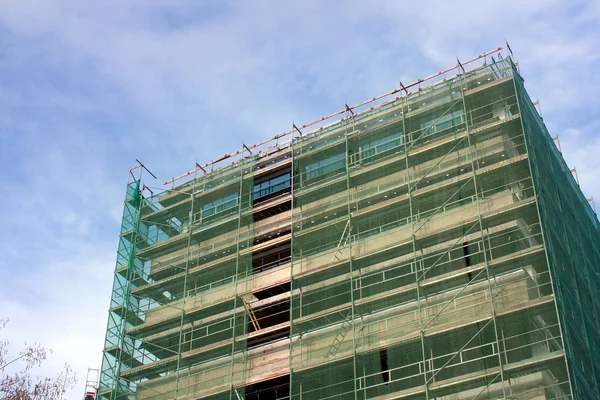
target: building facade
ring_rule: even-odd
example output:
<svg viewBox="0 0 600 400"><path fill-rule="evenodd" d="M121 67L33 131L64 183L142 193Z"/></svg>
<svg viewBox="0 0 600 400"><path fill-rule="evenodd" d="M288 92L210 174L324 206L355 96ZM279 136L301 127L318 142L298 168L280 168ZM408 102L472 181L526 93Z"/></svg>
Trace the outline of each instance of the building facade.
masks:
<svg viewBox="0 0 600 400"><path fill-rule="evenodd" d="M149 191L142 183L142 165L130 170L98 394L101 399L296 399L600 399L600 233L598 221L553 142L525 89L511 56L502 57L499 48L445 70L319 120L225 156L165 184L169 189Z"/></svg>

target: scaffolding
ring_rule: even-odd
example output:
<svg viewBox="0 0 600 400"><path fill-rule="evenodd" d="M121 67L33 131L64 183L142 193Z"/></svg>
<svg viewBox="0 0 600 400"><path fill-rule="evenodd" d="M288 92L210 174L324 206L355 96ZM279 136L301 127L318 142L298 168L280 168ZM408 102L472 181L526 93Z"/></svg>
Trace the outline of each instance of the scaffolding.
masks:
<svg viewBox="0 0 600 400"><path fill-rule="evenodd" d="M598 220L554 145L524 88L510 51L504 58L499 47L452 67L370 99L291 130L196 167L156 188L142 184L143 163L133 168L129 175L98 397L105 399L359 399L598 398L599 369L592 360L599 359L600 264Z"/></svg>

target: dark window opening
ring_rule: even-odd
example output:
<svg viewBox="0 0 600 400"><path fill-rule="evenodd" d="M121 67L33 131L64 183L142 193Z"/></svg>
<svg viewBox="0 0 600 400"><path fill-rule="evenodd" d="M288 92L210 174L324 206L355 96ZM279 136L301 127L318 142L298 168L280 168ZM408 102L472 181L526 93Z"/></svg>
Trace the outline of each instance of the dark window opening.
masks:
<svg viewBox="0 0 600 400"><path fill-rule="evenodd" d="M286 324L276 327L276 326L289 321L290 304L289 299L287 299L252 309L252 313L248 317L248 333L251 334L247 340L247 348L250 349L282 338L289 337L290 333L290 325Z"/></svg>
<svg viewBox="0 0 600 400"><path fill-rule="evenodd" d="M463 251L465 262L467 267L469 267L473 264L471 264L470 254L469 256L468 242L463 242ZM472 281L472 272L468 272L468 274L467 274L469 282Z"/></svg>
<svg viewBox="0 0 600 400"><path fill-rule="evenodd" d="M289 374L285 376L271 379L266 381L260 382L250 385L245 388L245 400L276 400L289 398L290 392L290 379Z"/></svg>
<svg viewBox="0 0 600 400"><path fill-rule="evenodd" d="M254 274L288 263L290 259L291 253L289 242L286 245L254 254L253 255L252 263L253 269Z"/></svg>
<svg viewBox="0 0 600 400"><path fill-rule="evenodd" d="M264 168L270 167L276 164L281 163L285 161L291 157L291 151L286 151L288 152L282 153L267 160L262 160L256 163L256 170L260 170Z"/></svg>
<svg viewBox="0 0 600 400"><path fill-rule="evenodd" d="M264 181L256 183L254 185L252 197L254 201L254 204L275 197L284 193L290 192L291 188L291 172L287 172Z"/></svg>
<svg viewBox="0 0 600 400"><path fill-rule="evenodd" d="M291 201L287 201L282 203L271 206L266 208L262 207L254 211L253 216L253 222L257 222L272 216L277 215L290 210L291 208Z"/></svg>
<svg viewBox="0 0 600 400"><path fill-rule="evenodd" d="M386 384L387 385L390 379L390 375L389 371L388 362L387 349L381 349L380 352L380 362L383 380Z"/></svg>
<svg viewBox="0 0 600 400"><path fill-rule="evenodd" d="M281 236L288 234L291 231L289 227L275 231L272 231L268 233L258 236L255 237L253 243L255 245L257 244L266 242L275 238Z"/></svg>
<svg viewBox="0 0 600 400"><path fill-rule="evenodd" d="M271 330L267 333L258 333L254 335L247 339L247 349L252 349L258 346L283 338L288 338L290 334L290 325L282 327L275 330Z"/></svg>
<svg viewBox="0 0 600 400"><path fill-rule="evenodd" d="M290 282L289 282L256 292L253 292L253 295L260 300L275 296L280 294L289 292L291 287Z"/></svg>
<svg viewBox="0 0 600 400"><path fill-rule="evenodd" d="M287 300L280 301L252 309L254 316L250 316L248 323L248 332L252 332L256 331L255 327L250 318L255 318L255 322L259 326L261 330L285 322L289 322L290 303L288 298Z"/></svg>

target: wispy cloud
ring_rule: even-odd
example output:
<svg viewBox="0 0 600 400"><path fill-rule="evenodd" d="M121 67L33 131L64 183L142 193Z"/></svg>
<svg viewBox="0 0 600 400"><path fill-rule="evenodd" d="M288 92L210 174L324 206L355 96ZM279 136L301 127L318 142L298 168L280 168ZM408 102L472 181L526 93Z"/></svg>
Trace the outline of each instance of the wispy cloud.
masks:
<svg viewBox="0 0 600 400"><path fill-rule="evenodd" d="M306 121L395 87L398 80L410 81L453 64L456 56L467 58L509 40L519 62L531 96L540 98L545 120L554 134L559 134L568 163L577 167L584 192L600 200L597 150L600 144L597 94L600 84L595 68L600 56L600 8L596 2L546 0L490 2L393 1L349 2L202 1L140 1L107 2L5 0L0 6L0 187L2 231L0 271L0 312L14 319L9 332L13 340L38 340L57 350L51 361L57 366L68 359L82 376L88 365L99 365L126 173L135 158L143 159L162 180L192 168L196 159L202 162L240 147L242 141L255 142L290 128L292 121ZM82 386L70 396L77 399Z"/></svg>

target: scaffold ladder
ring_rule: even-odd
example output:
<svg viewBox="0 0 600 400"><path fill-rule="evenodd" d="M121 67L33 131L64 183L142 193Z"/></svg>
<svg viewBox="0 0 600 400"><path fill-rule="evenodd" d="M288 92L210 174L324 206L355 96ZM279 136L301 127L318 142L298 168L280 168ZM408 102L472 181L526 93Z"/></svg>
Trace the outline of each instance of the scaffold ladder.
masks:
<svg viewBox="0 0 600 400"><path fill-rule="evenodd" d="M84 400L92 400L96 399L97 392L98 388L98 382L100 373L100 369L96 368L88 368L85 385L84 392Z"/></svg>
<svg viewBox="0 0 600 400"><path fill-rule="evenodd" d="M341 326L341 331L337 333L332 344L331 345L327 354L326 357L333 356L337 353L350 328L352 324L353 318L353 314L352 309L350 309ZM351 233L352 228L349 219L341 236L331 262L339 261L341 258L342 252L349 240ZM355 290L354 289L352 284L351 290Z"/></svg>
<svg viewBox="0 0 600 400"><path fill-rule="evenodd" d="M238 400L242 400L239 393L237 389L234 389L234 391Z"/></svg>
<svg viewBox="0 0 600 400"><path fill-rule="evenodd" d="M335 356L339 349L347 334L350 329L353 320L352 309L350 309L344 321L341 326L341 331L337 333L335 337L333 342L330 347L326 358L330 356ZM358 314L362 320L362 315L355 309L357 316ZM362 331L362 327L359 331Z"/></svg>
<svg viewBox="0 0 600 400"><path fill-rule="evenodd" d="M329 349L328 353L326 357L333 356L337 353L351 326L352 322L352 310L350 310L344 321L341 326L342 330L336 334L334 340Z"/></svg>
<svg viewBox="0 0 600 400"><path fill-rule="evenodd" d="M346 225L338 243L337 247L332 259L332 263L340 260L341 258L342 252L344 247L345 247L349 240L351 231L350 221L349 219Z"/></svg>
<svg viewBox="0 0 600 400"><path fill-rule="evenodd" d="M252 324L255 330L256 331L260 330L260 326L251 306L242 298L242 300L244 307L248 313Z"/></svg>

